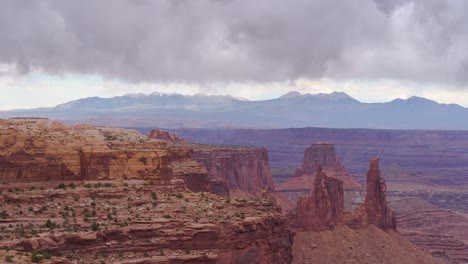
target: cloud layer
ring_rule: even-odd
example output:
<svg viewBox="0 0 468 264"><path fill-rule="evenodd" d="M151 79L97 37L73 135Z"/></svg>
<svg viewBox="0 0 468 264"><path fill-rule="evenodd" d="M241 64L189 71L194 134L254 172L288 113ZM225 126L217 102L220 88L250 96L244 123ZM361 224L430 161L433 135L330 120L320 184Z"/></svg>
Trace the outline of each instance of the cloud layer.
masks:
<svg viewBox="0 0 468 264"><path fill-rule="evenodd" d="M275 82L302 79L331 78L339 80L369 79L373 80L386 79L465 86L468 81L468 0L362 0L358 1L340 0L159 0L155 1L137 0L96 1L92 0L69 1L53 0L34 1L24 0L5 0L0 3L0 63L14 65L22 74L37 69L53 74L71 73L92 74L134 82L185 82L194 83L217 82Z"/></svg>

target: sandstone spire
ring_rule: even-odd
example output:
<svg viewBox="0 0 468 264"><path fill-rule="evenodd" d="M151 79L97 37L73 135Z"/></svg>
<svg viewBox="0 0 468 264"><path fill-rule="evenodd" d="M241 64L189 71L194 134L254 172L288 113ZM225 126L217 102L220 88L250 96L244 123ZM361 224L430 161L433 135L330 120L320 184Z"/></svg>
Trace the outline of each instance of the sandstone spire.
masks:
<svg viewBox="0 0 468 264"><path fill-rule="evenodd" d="M366 187L365 207L367 216L367 220L369 224L374 224L380 228L384 230L389 229L396 229L396 218L394 213L388 206L386 200L386 188L385 179L380 175L379 164L379 158L372 158L370 161L369 171L367 172Z"/></svg>
<svg viewBox="0 0 468 264"><path fill-rule="evenodd" d="M295 226L302 229L319 231L333 228L344 211L343 182L337 179L329 177L323 172L321 167L317 166L314 184L314 188L312 194L308 196L304 196L300 198L297 204L295 219Z"/></svg>

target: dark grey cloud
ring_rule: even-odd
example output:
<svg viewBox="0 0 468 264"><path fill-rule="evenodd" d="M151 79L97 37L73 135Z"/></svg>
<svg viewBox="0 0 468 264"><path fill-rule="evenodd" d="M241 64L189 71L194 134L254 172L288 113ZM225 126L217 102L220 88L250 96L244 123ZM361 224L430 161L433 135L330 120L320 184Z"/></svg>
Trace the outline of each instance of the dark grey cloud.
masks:
<svg viewBox="0 0 468 264"><path fill-rule="evenodd" d="M175 0L114 0L110 1L82 0L78 1L48 0L5 0L0 2L0 63L15 64L22 73L40 69L53 74L68 73L96 74L130 81L169 82L230 82L255 81L264 82L325 77L340 79L392 79L453 84L467 84L468 77L468 0L361 0L357 1L343 0Z"/></svg>

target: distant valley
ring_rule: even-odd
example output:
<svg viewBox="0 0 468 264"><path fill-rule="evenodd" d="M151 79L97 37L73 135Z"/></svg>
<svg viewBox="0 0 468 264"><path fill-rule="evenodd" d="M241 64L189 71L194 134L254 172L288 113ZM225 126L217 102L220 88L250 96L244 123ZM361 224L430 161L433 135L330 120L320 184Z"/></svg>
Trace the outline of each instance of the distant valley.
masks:
<svg viewBox="0 0 468 264"><path fill-rule="evenodd" d="M207 143L225 145L241 145L261 147L267 148L274 181L279 184L293 175L295 170L301 163L305 147L315 142L327 142L336 144L337 154L348 171L360 182L364 182L364 174L370 158L374 156L380 157L382 161L382 171L387 180L390 189L407 190L435 190L448 189L452 190L468 188L468 182L468 131L431 131L417 130L413 131L393 130L358 129L297 128L285 129L200 129L171 129L189 142ZM144 133L148 133L149 128L137 128Z"/></svg>

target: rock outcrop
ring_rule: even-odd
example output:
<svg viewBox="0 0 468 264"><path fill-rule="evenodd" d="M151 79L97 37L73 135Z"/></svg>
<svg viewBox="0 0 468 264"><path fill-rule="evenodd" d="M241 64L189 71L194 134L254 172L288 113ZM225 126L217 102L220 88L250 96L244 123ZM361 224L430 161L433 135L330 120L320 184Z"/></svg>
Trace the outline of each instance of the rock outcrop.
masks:
<svg viewBox="0 0 468 264"><path fill-rule="evenodd" d="M310 231L319 231L331 229L336 225L340 217L344 211L343 186L343 182L337 179L329 177L324 173L318 164L315 175L314 188L311 195L301 197L298 202L294 219L294 226L300 229Z"/></svg>
<svg viewBox="0 0 468 264"><path fill-rule="evenodd" d="M151 180L166 184L174 184L181 179L190 179L198 176L198 181L190 181L189 187L201 181L208 181L206 170L192 159L193 151L188 148L169 149L164 141L146 138L137 131L103 127L98 128L85 125L68 126L45 119L12 119L3 121L0 125L0 181L5 182L29 182L75 180L115 180L132 179ZM196 186L194 190L200 190L200 186Z"/></svg>
<svg viewBox="0 0 468 264"><path fill-rule="evenodd" d="M370 162L369 172L367 172L366 187L365 207L367 218L368 224L373 224L380 228L384 230L389 229L396 229L396 217L394 213L390 208L387 203L386 198L386 188L385 179L380 175L379 164L379 158L373 158Z"/></svg>
<svg viewBox="0 0 468 264"><path fill-rule="evenodd" d="M160 186L132 180L130 185L116 186L109 182L86 184L77 183L70 188L68 182L59 188L29 188L25 186L14 185L18 191L7 195L2 204L0 249L12 249L23 252L44 251L89 264L103 260L107 263L146 263L253 263L274 264L292 263L292 246L294 233L288 229L286 219L277 209L276 205L266 200L238 200L220 197L209 193L195 193L185 192L172 194Z"/></svg>
<svg viewBox="0 0 468 264"><path fill-rule="evenodd" d="M0 120L0 180L5 183L0 186L0 249L16 250L20 252L45 252L67 257L71 262L94 263L273 263L292 263L292 246L294 233L288 228L287 220L268 191L273 189L266 151L243 148L206 150L207 146L194 150L187 144L179 145L156 139L149 139L136 131L83 125L69 126L44 119L16 119L12 120ZM226 186L259 195L257 199L223 197L207 192L213 188L223 190ZM199 159L210 166L204 166L194 159L196 152ZM216 179L209 176L206 167L211 170Z"/></svg>
<svg viewBox="0 0 468 264"><path fill-rule="evenodd" d="M179 138L177 134L168 132L166 131L155 129L153 130L151 130L148 136L148 138L152 139L156 139L165 141L170 142L176 142L183 141L183 139Z"/></svg>
<svg viewBox="0 0 468 264"><path fill-rule="evenodd" d="M317 143L309 146L304 152L304 159L301 167L297 169L295 175L285 182L279 185L276 190L282 193L293 202L298 201L300 196L308 195L314 187L314 179L317 166L320 166L325 174L330 177L338 179L342 181L345 190L358 190L362 189L362 185L352 178L341 163L336 155L334 144L324 143Z"/></svg>
<svg viewBox="0 0 468 264"><path fill-rule="evenodd" d="M383 230L391 229L396 230L396 217L394 213L387 204L386 197L386 188L384 178L380 176L379 165L379 158L373 158L370 162L370 167L367 176L367 189L365 203L359 206L352 212L345 212L344 203L343 182L335 178L329 177L324 173L321 167L317 165L314 183L314 188L311 195L300 197L293 219L294 226L302 230L311 231L319 231L327 229L332 229L336 224L346 225L352 228L362 228L372 224Z"/></svg>
<svg viewBox="0 0 468 264"><path fill-rule="evenodd" d="M194 149L193 158L207 168L210 179L222 181L230 192L239 190L255 196L260 197L263 191L273 191L274 187L268 162L268 154L265 148L232 147L228 146L221 146L199 145L191 144L190 147Z"/></svg>
<svg viewBox="0 0 468 264"><path fill-rule="evenodd" d="M342 167L338 158L337 158L334 144L326 143L315 143L306 148L304 152L304 158L301 167L296 170L295 176L301 176L306 174L310 175L314 174L317 170L318 166L321 166L322 169L338 168Z"/></svg>

